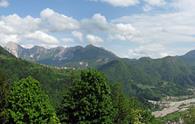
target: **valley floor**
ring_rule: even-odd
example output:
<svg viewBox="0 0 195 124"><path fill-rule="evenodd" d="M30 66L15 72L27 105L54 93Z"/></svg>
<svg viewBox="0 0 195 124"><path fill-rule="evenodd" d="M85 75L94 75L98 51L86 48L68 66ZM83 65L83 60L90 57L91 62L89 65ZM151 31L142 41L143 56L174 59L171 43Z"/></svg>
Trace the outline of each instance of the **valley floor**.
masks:
<svg viewBox="0 0 195 124"><path fill-rule="evenodd" d="M162 101L148 101L154 104L156 104L160 106L161 110L157 111L154 111L152 114L156 117L163 117L167 115L172 113L179 112L186 110L192 105L195 105L195 96L191 97L192 96L188 97L181 97L184 99L174 97L170 98L163 99Z"/></svg>

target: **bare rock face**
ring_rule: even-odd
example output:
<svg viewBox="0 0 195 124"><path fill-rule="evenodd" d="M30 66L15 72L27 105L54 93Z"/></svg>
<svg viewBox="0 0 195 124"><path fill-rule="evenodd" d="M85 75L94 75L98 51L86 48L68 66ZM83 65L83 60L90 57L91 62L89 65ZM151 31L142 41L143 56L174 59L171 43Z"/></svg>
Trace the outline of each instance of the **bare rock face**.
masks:
<svg viewBox="0 0 195 124"><path fill-rule="evenodd" d="M37 62L41 64L52 65L61 67L66 65L73 66L86 67L90 66L94 66L107 63L108 62L117 58L119 58L117 56L110 52L102 48L96 47L92 45L89 45L85 47L80 46L70 47L66 48L62 47L49 48L49 49L39 46L35 46L29 49L27 48L25 48L15 43L11 42L9 42L5 47L7 50L15 56L19 58L25 59L25 60Z"/></svg>
<svg viewBox="0 0 195 124"><path fill-rule="evenodd" d="M13 42L8 42L5 46L6 51L7 50L14 55L14 56L19 57L19 54L22 48L21 46Z"/></svg>

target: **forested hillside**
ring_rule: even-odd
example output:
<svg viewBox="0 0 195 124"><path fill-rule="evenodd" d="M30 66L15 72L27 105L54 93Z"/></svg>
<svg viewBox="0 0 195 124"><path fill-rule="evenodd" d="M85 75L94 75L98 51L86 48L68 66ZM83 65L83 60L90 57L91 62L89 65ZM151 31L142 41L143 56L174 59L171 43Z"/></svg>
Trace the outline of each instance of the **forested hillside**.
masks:
<svg viewBox="0 0 195 124"><path fill-rule="evenodd" d="M84 68L95 68L103 72L108 78L112 83L122 83L124 88L125 93L130 96L137 96L145 99L158 100L163 97L167 96L171 96L188 95L192 93L188 89L195 86L194 85L195 78L194 74L195 72L194 68L195 62L194 64L195 56L194 51L190 51L190 52L183 56L170 57L170 56L164 58L158 59L153 59L145 57L140 59L126 59L120 58L108 51L104 49L89 45L83 48L79 46L70 48L66 48L60 47L49 49L44 49L46 48L36 46L30 49L23 48L16 44L12 44L9 48L9 50L15 48L17 51L11 53L17 53L17 56L23 59L43 64L56 66L58 67L75 68L79 69Z"/></svg>
<svg viewBox="0 0 195 124"><path fill-rule="evenodd" d="M110 62L98 68L101 71L105 73L111 81L116 82L123 82L125 86L125 91L129 94L134 94L149 99L157 100L162 97L165 96L184 95L190 93L187 89L194 86L195 79L194 72L191 67L182 60L175 57L165 57L167 58L158 59L142 58L138 60L121 59L113 61Z"/></svg>
<svg viewBox="0 0 195 124"><path fill-rule="evenodd" d="M63 88L71 82L70 80L72 76L71 71L65 70L56 69L44 66L38 64L25 61L17 58L12 55L2 48L0 48L0 71L4 73L5 76L9 78L8 82L12 83L28 76L31 76L41 82L41 87L46 90L46 91L53 100L54 104L58 104L56 103L61 99L60 94L61 93Z"/></svg>
<svg viewBox="0 0 195 124"><path fill-rule="evenodd" d="M137 96L140 98L155 100L158 100L166 96L171 96L188 95L192 93L187 89L194 87L195 83L195 71L194 67L195 63L195 56L194 51L190 51L190 52L182 56L177 56L173 57L169 56L164 58L158 59L153 59L145 57L138 59L128 59L120 58L108 51L102 48L96 47L92 45L89 45L83 48L79 46L70 48L66 48L60 47L49 49L44 49L46 48L36 46L30 49L26 49L16 44L12 44L8 49L15 48L15 52L12 51L12 53L17 53L17 56L24 59L43 64L61 67L75 68L79 69L84 68L95 68L104 73L112 83L120 83L124 86L124 90L127 95L132 96Z"/></svg>
<svg viewBox="0 0 195 124"><path fill-rule="evenodd" d="M108 123L125 124L131 123L135 124L140 123L144 123L148 124L157 122L151 114L150 110L134 98L125 95L119 85L111 85L103 74L92 69L78 71L57 69L29 62L16 58L1 48L0 49L0 93L1 97L0 102L1 109L0 110L0 123L6 124L15 123L49 123L53 124L66 123Z"/></svg>

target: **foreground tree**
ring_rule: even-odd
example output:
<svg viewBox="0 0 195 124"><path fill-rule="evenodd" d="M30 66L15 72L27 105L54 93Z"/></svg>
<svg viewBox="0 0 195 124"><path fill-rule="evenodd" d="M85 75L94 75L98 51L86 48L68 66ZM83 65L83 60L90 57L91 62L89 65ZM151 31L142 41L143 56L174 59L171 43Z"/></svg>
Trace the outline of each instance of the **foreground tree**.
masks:
<svg viewBox="0 0 195 124"><path fill-rule="evenodd" d="M112 95L113 105L115 109L113 110L115 110L114 123L117 124L129 124L131 120L130 114L131 110L131 108L129 106L129 101L125 95L123 94L122 90L122 86L118 84L116 84L112 86Z"/></svg>
<svg viewBox="0 0 195 124"><path fill-rule="evenodd" d="M54 109L50 104L48 96L42 91L39 85L39 82L31 77L28 77L28 78L20 80L20 81L14 83L12 88L11 91L10 95L8 99L8 106L6 110L8 123L15 123L19 124L28 123L26 124L33 123L48 123L55 124L60 122L56 116Z"/></svg>
<svg viewBox="0 0 195 124"><path fill-rule="evenodd" d="M74 124L81 123L97 123L97 124L101 123L105 123L107 124L112 123L113 115L113 110L110 89L104 76L100 73L94 70L90 70L83 71L81 72L80 79L76 80L73 84L69 91L68 91L64 97L64 99L61 106L59 110L59 115L62 123L70 123Z"/></svg>
<svg viewBox="0 0 195 124"><path fill-rule="evenodd" d="M150 114L152 113L146 109L143 108L138 101L134 98L130 98L126 96L123 92L122 87L120 84L116 84L112 86L112 96L113 104L115 112L114 121L115 124L153 124L155 120L154 121L154 117Z"/></svg>
<svg viewBox="0 0 195 124"><path fill-rule="evenodd" d="M7 104L7 100L9 91L9 86L7 81L3 73L1 71L0 74L0 123L4 123L5 119L5 113L4 112Z"/></svg>

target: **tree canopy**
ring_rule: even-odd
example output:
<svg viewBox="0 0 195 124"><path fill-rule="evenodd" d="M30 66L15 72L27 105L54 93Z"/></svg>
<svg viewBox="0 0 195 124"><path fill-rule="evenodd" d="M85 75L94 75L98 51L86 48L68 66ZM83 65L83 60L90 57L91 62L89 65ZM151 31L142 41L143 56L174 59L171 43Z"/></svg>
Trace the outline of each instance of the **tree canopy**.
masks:
<svg viewBox="0 0 195 124"><path fill-rule="evenodd" d="M151 124L155 121L153 116L152 116L150 111L142 106L142 104L136 99L132 97L127 97L123 91L123 87L119 84L114 84L112 87L112 96L113 104L115 112L114 121L115 124Z"/></svg>
<svg viewBox="0 0 195 124"><path fill-rule="evenodd" d="M3 73L0 71L0 123L4 123L3 122L5 118L3 117L5 116L4 113L7 103L7 100L9 92L9 86L7 81Z"/></svg>
<svg viewBox="0 0 195 124"><path fill-rule="evenodd" d="M11 89L10 95L8 99L8 105L6 111L7 119L8 123L16 123L20 124L27 123L50 123L55 124L60 122L56 116L54 109L50 103L49 100L48 96L42 91L39 85L39 82L31 77L28 77L28 78L20 80L20 81L14 83Z"/></svg>
<svg viewBox="0 0 195 124"><path fill-rule="evenodd" d="M65 96L61 106L59 110L59 114L61 122L66 123L108 123L106 124L112 123L113 115L113 109L111 97L111 93L110 88L105 77L100 73L94 70L90 69L87 70L83 71L82 71L78 80L75 80L72 86Z"/></svg>

